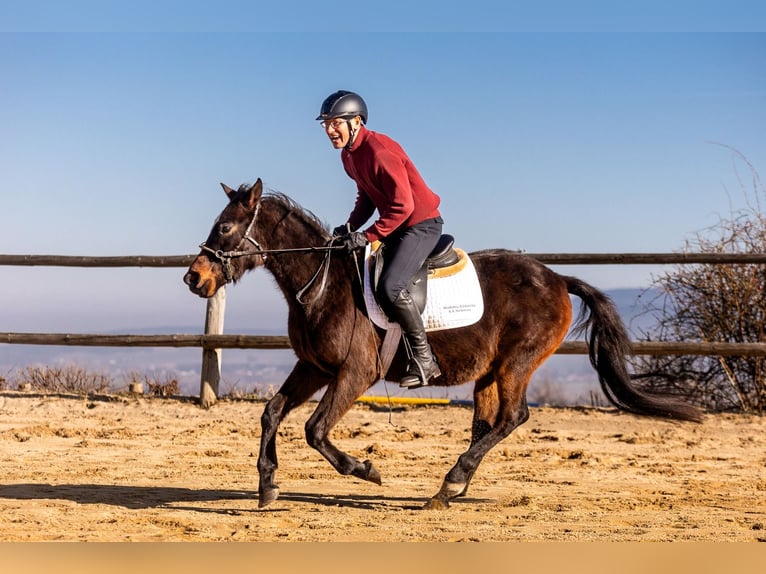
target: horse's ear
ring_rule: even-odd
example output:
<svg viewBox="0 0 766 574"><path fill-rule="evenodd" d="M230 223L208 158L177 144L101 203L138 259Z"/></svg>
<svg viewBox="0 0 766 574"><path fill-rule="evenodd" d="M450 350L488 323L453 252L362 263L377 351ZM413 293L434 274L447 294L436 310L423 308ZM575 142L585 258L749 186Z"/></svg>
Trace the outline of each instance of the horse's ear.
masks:
<svg viewBox="0 0 766 574"><path fill-rule="evenodd" d="M224 192L226 193L227 197L231 198L231 197L234 192L234 190L225 184L224 183L220 183L221 186Z"/></svg>
<svg viewBox="0 0 766 574"><path fill-rule="evenodd" d="M263 186L262 182L259 177L256 182L250 187L250 193L248 199L251 208L254 208L256 204L260 201L263 191Z"/></svg>

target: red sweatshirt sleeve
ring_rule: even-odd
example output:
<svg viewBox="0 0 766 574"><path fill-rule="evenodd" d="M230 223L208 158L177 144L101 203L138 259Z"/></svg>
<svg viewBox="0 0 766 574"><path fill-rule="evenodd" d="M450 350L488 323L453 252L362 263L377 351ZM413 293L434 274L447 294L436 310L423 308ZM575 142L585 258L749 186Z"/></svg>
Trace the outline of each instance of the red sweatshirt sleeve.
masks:
<svg viewBox="0 0 766 574"><path fill-rule="evenodd" d="M354 207L347 221L350 223L353 230L359 229L374 213L376 208L374 204L364 191L358 185L357 187L358 191Z"/></svg>

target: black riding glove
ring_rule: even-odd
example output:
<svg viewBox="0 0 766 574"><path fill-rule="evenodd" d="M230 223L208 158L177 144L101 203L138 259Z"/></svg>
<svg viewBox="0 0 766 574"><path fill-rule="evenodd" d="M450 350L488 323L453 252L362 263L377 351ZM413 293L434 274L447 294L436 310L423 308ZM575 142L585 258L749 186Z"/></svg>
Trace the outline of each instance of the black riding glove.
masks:
<svg viewBox="0 0 766 574"><path fill-rule="evenodd" d="M342 243L345 248L349 251L353 251L360 248L364 248L368 242L366 236L361 232L350 232L342 237Z"/></svg>
<svg viewBox="0 0 766 574"><path fill-rule="evenodd" d="M332 237L342 237L348 233L351 233L354 229L350 223L345 223L339 226L332 230Z"/></svg>

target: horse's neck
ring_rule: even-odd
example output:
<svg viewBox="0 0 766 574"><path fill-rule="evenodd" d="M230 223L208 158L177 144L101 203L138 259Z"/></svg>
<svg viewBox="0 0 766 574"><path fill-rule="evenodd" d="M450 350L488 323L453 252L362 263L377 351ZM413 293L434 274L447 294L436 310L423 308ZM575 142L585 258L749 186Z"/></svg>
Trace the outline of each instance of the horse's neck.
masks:
<svg viewBox="0 0 766 574"><path fill-rule="evenodd" d="M303 214L283 206L278 209L270 210L264 230L267 235L263 237L261 242L265 249L269 250L290 249L299 249L320 246L324 241L320 231L310 222L303 220ZM293 297L311 278L322 262L324 255L320 252L298 252L292 253L282 253L267 255L266 267L272 274L277 283L287 297Z"/></svg>
<svg viewBox="0 0 766 574"><path fill-rule="evenodd" d="M268 200L264 200L262 217L266 220L263 228L267 236L263 238L263 242L273 244L269 247L273 249L295 248L317 246L323 244L323 232L300 208L274 200L273 203L267 204Z"/></svg>
<svg viewBox="0 0 766 574"><path fill-rule="evenodd" d="M354 282L353 262L346 253L341 254L323 251L310 251L275 254L268 257L265 266L272 275L286 300L289 310L288 332L315 333L316 337L309 336L307 340L323 340L321 334L326 333L328 320L337 325L340 316L345 317L356 305L353 293L355 283L361 286L361 282ZM265 249L291 249L323 246L328 237L316 220L305 218L307 214L297 211L291 214L287 210L273 217L264 230L263 244ZM326 269L328 274L325 283L324 274ZM364 298L359 292L359 301ZM324 268L326 262L330 267ZM294 346L299 341L293 341Z"/></svg>

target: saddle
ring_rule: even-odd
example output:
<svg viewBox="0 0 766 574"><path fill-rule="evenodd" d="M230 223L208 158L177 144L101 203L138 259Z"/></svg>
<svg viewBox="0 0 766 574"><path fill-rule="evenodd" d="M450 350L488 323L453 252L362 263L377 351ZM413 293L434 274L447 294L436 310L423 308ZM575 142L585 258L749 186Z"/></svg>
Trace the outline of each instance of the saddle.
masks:
<svg viewBox="0 0 766 574"><path fill-rule="evenodd" d="M437 244L408 287L411 296L424 319L424 326L427 332L473 325L482 317L484 308L482 293L476 270L468 254L454 246L454 238L450 235L442 235ZM364 298L368 314L373 324L387 331L379 352L381 378L385 378L401 339L401 327L387 317L378 302L376 292L385 257L385 248L379 241L365 247ZM427 283L431 283L430 291Z"/></svg>
<svg viewBox="0 0 766 574"><path fill-rule="evenodd" d="M448 234L443 234L419 271L413 278L408 288L410 295L418 309L422 314L426 306L428 278L432 276L448 276L453 273L457 273L465 264L454 247L455 238ZM377 302L378 281L385 261L385 246L379 242L375 242L372 247L371 264L370 270L374 294Z"/></svg>

